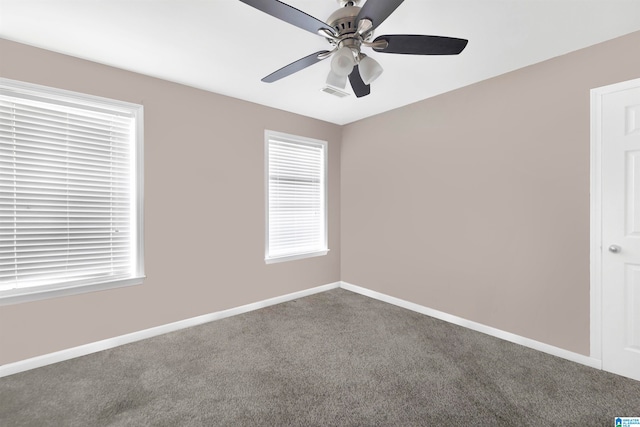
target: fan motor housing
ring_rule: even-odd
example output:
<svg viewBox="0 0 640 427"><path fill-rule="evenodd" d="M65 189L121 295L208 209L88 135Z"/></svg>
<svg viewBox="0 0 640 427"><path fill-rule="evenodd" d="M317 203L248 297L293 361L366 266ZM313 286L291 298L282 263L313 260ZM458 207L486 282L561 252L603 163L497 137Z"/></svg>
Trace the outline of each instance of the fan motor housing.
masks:
<svg viewBox="0 0 640 427"><path fill-rule="evenodd" d="M346 6L337 10L332 14L329 17L326 22L337 31L339 37L343 35L356 32L357 28L357 24L356 19L360 11L360 7L354 6Z"/></svg>
<svg viewBox="0 0 640 427"><path fill-rule="evenodd" d="M362 0L337 0L338 4L339 2L340 7L351 6L357 6L360 1Z"/></svg>

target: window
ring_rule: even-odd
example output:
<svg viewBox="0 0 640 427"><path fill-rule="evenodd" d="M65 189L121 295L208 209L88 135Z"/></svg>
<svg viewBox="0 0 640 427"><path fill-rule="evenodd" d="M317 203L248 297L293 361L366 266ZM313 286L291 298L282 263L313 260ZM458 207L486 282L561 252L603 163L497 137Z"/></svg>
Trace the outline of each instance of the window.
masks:
<svg viewBox="0 0 640 427"><path fill-rule="evenodd" d="M4 304L140 283L143 277L142 178L143 106L13 81L0 78L0 304Z"/></svg>
<svg viewBox="0 0 640 427"><path fill-rule="evenodd" d="M266 202L267 206L266 243L265 259L267 263L324 255L328 252L327 241L326 165L327 161L327 142L270 131L265 131L266 147Z"/></svg>

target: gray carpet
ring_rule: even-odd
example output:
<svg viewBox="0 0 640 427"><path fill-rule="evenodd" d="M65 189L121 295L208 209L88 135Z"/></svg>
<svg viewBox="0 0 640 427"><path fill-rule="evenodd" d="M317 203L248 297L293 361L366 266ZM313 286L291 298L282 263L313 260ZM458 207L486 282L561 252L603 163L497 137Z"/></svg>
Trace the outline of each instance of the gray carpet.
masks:
<svg viewBox="0 0 640 427"><path fill-rule="evenodd" d="M640 382L603 372L481 334L343 290L338 289L312 296L0 379L0 425L5 426L295 426L613 426L614 416L640 416Z"/></svg>

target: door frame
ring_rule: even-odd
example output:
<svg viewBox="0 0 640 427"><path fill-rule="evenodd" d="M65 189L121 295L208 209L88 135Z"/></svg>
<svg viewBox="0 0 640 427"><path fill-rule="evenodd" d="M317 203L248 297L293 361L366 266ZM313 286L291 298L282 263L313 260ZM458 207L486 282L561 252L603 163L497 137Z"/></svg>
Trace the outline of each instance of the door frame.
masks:
<svg viewBox="0 0 640 427"><path fill-rule="evenodd" d="M640 87L640 78L591 89L591 128L590 163L590 357L599 360L602 366L602 249L602 159L602 100L605 95L624 90Z"/></svg>

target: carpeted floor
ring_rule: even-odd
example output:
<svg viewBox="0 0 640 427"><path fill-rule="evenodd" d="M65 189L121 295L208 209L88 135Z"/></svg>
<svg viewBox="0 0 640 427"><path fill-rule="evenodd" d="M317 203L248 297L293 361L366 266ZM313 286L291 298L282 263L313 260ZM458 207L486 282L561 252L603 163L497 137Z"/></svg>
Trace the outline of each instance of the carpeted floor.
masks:
<svg viewBox="0 0 640 427"><path fill-rule="evenodd" d="M640 416L640 382L603 372L478 333L341 289L337 289L282 304L0 379L0 425L5 426L288 426L614 426L614 416Z"/></svg>

